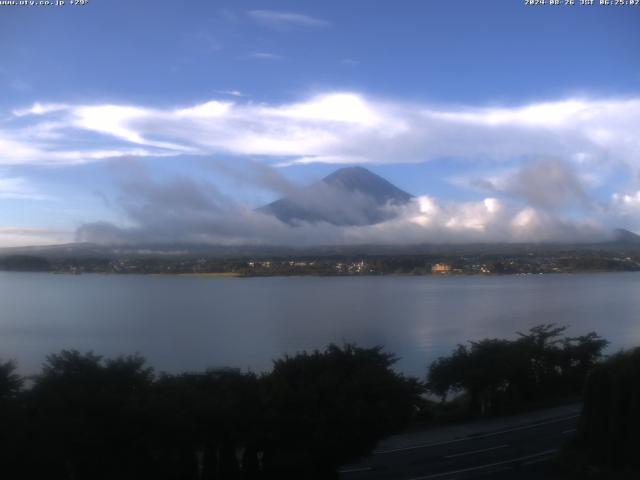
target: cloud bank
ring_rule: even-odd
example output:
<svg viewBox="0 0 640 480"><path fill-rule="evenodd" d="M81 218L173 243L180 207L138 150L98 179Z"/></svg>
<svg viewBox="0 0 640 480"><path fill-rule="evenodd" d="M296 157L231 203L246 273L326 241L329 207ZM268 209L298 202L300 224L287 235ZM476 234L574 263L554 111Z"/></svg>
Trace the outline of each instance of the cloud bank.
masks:
<svg viewBox="0 0 640 480"><path fill-rule="evenodd" d="M177 242L204 244L239 245L254 244L281 245L396 244L495 242L571 242L607 240L611 232L599 222L591 220L572 220L532 206L517 207L492 197L472 202L440 202L429 196L417 196L404 205L387 205L388 219L373 225L337 225L324 222L298 222L293 226L248 207L221 193L213 184L184 177L161 181L146 172L121 177L118 206L125 214L130 225L124 227L102 222L84 224L77 232L77 241L117 244ZM307 204L317 203L333 209L345 218L352 220L364 217L371 203L359 193L333 192L328 188L305 188L290 184L273 169L260 166L238 174L241 180L260 186L268 186L292 196L304 196Z"/></svg>
<svg viewBox="0 0 640 480"><path fill-rule="evenodd" d="M502 175L472 180L471 185L491 192L504 194L521 199L531 206L548 211L570 207L590 207L592 202L582 181L575 170L569 163L555 159L548 159L540 161L534 161L521 168Z"/></svg>
<svg viewBox="0 0 640 480"><path fill-rule="evenodd" d="M319 162L335 164L391 164L453 159L485 167L486 175L465 179L466 186L484 193L484 198L471 202L446 202L424 195L388 215L394 218L373 226L341 227L321 223L290 226L220 194L214 185L203 184L184 177L162 183L150 176L136 177L134 185L121 184L120 208L127 220L123 225L87 224L78 229L78 239L111 242L162 240L213 243L271 243L275 244L340 243L400 243L494 241L569 241L605 238L612 227L640 228L639 166L640 138L633 128L640 123L640 98L573 98L511 106L441 106L381 99L354 92L330 92L310 96L296 102L269 104L234 95L190 105L163 107L128 104L38 103L0 115L0 166L78 164L121 158L207 156L251 158L263 165L245 174L265 188L284 194L298 191L305 201L316 201L309 192L287 182L270 167ZM602 172L623 172L624 181L611 186L610 199L594 199L590 190ZM341 198L335 203L348 210L346 219L360 214L356 208L367 201ZM19 195L19 180L4 179L4 195Z"/></svg>
<svg viewBox="0 0 640 480"><path fill-rule="evenodd" d="M119 104L56 104L36 103L30 107L14 110L0 122L0 165L32 163L80 163L127 156L165 156L222 154L260 156L278 163L396 163L419 162L448 158L501 162L522 158L562 158L580 164L611 162L637 166L640 138L632 127L640 123L640 98L614 99L570 99L509 107L439 107L376 99L352 92L336 92L316 95L298 102L273 105L240 100L234 101L216 99L184 107L164 108Z"/></svg>

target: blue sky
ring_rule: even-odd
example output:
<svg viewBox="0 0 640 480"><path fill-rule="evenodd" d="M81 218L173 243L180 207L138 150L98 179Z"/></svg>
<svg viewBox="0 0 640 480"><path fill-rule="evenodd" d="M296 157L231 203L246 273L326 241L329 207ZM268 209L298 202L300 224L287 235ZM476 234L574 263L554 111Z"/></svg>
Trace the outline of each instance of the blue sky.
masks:
<svg viewBox="0 0 640 480"><path fill-rule="evenodd" d="M333 1L188 2L91 0L84 6L0 6L0 87L0 246L87 240L108 242L113 236L89 225L108 225L111 233L133 230L167 236L161 240L297 242L309 237L329 241L395 241L399 236L413 241L486 240L542 240L598 234L618 226L640 230L639 124L640 120L640 6L526 6L520 1L403 2ZM310 226L303 234L255 217L251 209L280 195L285 189L313 181L343 165L363 165L419 197L393 224L347 231ZM133 211L143 204L145 212L173 210L197 221L162 217L176 227L160 233ZM176 182L184 189L199 193L216 214L185 209ZM190 231L187 237L174 235L183 228ZM230 228L242 221L253 227Z"/></svg>

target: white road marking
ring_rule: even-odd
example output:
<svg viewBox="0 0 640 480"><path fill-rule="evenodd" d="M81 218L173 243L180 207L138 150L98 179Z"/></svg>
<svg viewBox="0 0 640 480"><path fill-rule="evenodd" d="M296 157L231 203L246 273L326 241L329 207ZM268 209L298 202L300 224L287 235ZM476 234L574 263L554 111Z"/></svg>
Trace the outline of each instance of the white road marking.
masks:
<svg viewBox="0 0 640 480"><path fill-rule="evenodd" d="M477 470L481 470L489 468L527 460L537 458L543 456L550 455L557 452L557 450L546 450L538 453L498 462L452 471L411 478L410 480L426 480L434 478L444 477L461 473L465 473Z"/></svg>
<svg viewBox="0 0 640 480"><path fill-rule="evenodd" d="M543 462L547 461L550 457L548 456L543 456L541 457L536 459L523 462L521 464L525 466L532 465Z"/></svg>
<svg viewBox="0 0 640 480"><path fill-rule="evenodd" d="M505 448L509 445L506 444L498 446L482 449L464 452L446 456L443 457L446 459L454 458L473 454L486 452L499 449Z"/></svg>
<svg viewBox="0 0 640 480"><path fill-rule="evenodd" d="M562 434L569 434L575 432L576 432L577 429L573 428L575 429L570 429L562 431Z"/></svg>
<svg viewBox="0 0 640 480"><path fill-rule="evenodd" d="M478 439L486 438L512 432L533 428L540 426L561 422L579 417L581 415L575 415L566 417L533 424L516 427L486 434L471 436L447 441L416 445L407 447L384 450L378 450L373 452L373 455L393 453L397 452L414 450L417 449L450 444Z"/></svg>

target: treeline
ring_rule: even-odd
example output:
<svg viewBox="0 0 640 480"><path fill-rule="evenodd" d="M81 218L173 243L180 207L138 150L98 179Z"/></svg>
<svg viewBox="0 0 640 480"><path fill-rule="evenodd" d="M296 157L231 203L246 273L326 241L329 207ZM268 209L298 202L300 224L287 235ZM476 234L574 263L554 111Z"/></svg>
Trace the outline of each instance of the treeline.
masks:
<svg viewBox="0 0 640 480"><path fill-rule="evenodd" d="M391 368L397 358L380 349L330 345L326 350L286 357L275 362L271 373L260 376L235 370L209 370L201 373L155 374L139 356L106 359L93 354L68 351L49 356L40 373L31 379L28 389L11 362L0 364L0 471L3 478L66 480L133 479L314 479L334 478L338 466L370 452L378 440L408 425L421 407L423 386L417 380L400 375Z"/></svg>
<svg viewBox="0 0 640 480"><path fill-rule="evenodd" d="M565 329L551 324L538 326L514 340L488 339L459 346L449 356L440 358L430 366L426 383L397 373L392 367L398 358L379 347L363 348L348 344L277 359L269 373L258 375L228 368L181 374L155 373L140 356L105 358L89 353L65 351L49 356L38 374L25 379L17 374L13 362L0 363L0 471L4 478L67 480L136 479L172 480L193 479L335 479L337 468L371 452L378 441L408 426L435 422L447 406L429 399L436 395L462 413L457 418L501 413L529 406L540 400L552 400L580 393L586 375L598 362L607 342L594 333L575 338L564 336Z"/></svg>
<svg viewBox="0 0 640 480"><path fill-rule="evenodd" d="M59 273L119 273L156 274L218 273L231 273L241 276L268 276L313 275L321 276L398 274L407 275L430 275L435 264L446 264L452 274L529 274L596 271L640 271L640 256L637 250L630 252L614 250L590 251L577 250L572 251L541 251L513 254L431 254L339 255L252 257L210 257L202 258L180 255L152 256L153 254L112 258L88 257L48 258L26 255L11 255L0 258L0 270L19 271L51 271Z"/></svg>
<svg viewBox="0 0 640 480"><path fill-rule="evenodd" d="M519 333L516 340L487 339L458 346L451 355L439 358L429 366L427 389L445 401L449 395L458 396L457 403L464 403L469 414L499 414L516 410L527 405L546 402L561 397L581 394L587 374L601 360L603 348L609 343L594 332L578 337L563 336L567 328L549 324L543 324L532 328L526 333Z"/></svg>
<svg viewBox="0 0 640 480"><path fill-rule="evenodd" d="M42 257L27 255L11 255L4 257L0 257L0 270L13 271L33 271L42 272L51 270L51 265L49 261Z"/></svg>

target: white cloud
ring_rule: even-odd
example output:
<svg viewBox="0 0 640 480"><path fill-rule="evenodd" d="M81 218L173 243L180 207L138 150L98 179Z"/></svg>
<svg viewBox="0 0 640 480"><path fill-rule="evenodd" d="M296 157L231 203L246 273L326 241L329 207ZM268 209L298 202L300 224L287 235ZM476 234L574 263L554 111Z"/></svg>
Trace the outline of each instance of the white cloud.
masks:
<svg viewBox="0 0 640 480"><path fill-rule="evenodd" d="M222 90L216 91L221 94L226 95L237 97L246 97L250 95L248 95L239 90Z"/></svg>
<svg viewBox="0 0 640 480"><path fill-rule="evenodd" d="M34 227L0 226L0 247L18 247L27 245L32 246L50 245L70 242L73 237L73 232L68 231L44 228Z"/></svg>
<svg viewBox="0 0 640 480"><path fill-rule="evenodd" d="M423 105L381 100L353 92L331 92L312 96L299 102L276 104L266 104L239 100L211 100L193 105L169 108L106 104L70 105L40 103L13 112L13 120L0 125L0 164L95 161L109 156L138 155L149 156L221 153L269 157L282 164L318 162L339 163L393 163L422 162L445 157L487 162L505 162L535 158L561 158L579 166L583 172L594 165L623 164L638 167L640 139L630 127L640 124L640 99L571 99L509 107L434 108ZM83 142L85 135L92 135L92 142Z"/></svg>
<svg viewBox="0 0 640 480"><path fill-rule="evenodd" d="M490 196L480 201L442 203L431 197L421 196L414 199L395 220L372 227L379 233L387 229L388 242L415 243L452 242L456 243L473 242L534 242L557 241L595 241L607 238L608 230L597 222L563 219L560 215L548 213L531 207L515 207Z"/></svg>
<svg viewBox="0 0 640 480"><path fill-rule="evenodd" d="M13 111L13 115L20 117L30 115L44 115L50 113L59 111L63 111L69 108L69 105L59 104L43 104L36 102L30 107L22 109L17 109Z"/></svg>
<svg viewBox="0 0 640 480"><path fill-rule="evenodd" d="M612 204L617 207L619 207L622 211L630 213L640 213L640 191L636 191L636 192L629 194L614 193L612 196Z"/></svg>
<svg viewBox="0 0 640 480"><path fill-rule="evenodd" d="M269 52L253 52L248 55L249 58L252 58L260 60L282 60L285 58L281 55Z"/></svg>
<svg viewBox="0 0 640 480"><path fill-rule="evenodd" d="M188 149L182 152L131 147L93 148L72 149L76 145L68 145L63 141L60 146L50 140L43 142L41 138L47 136L37 129L29 135L17 135L17 139L10 139L2 136L0 131L0 165L54 165L59 164L71 165L124 157L155 157L172 156L187 153ZM60 138L56 135L51 136L55 138Z"/></svg>
<svg viewBox="0 0 640 480"><path fill-rule="evenodd" d="M640 190L634 192L622 193L617 192L612 194L610 202L606 207L606 213L611 220L617 222L617 226L622 225L636 231L640 231Z"/></svg>
<svg viewBox="0 0 640 480"><path fill-rule="evenodd" d="M44 162L44 156L47 153L33 147L25 142L25 143L7 138L2 136L0 132L0 164L10 164L35 163Z"/></svg>
<svg viewBox="0 0 640 480"><path fill-rule="evenodd" d="M318 96L306 102L272 108L266 108L261 111L265 114L288 119L309 122L344 122L359 125L366 128L374 127L384 122L381 114L360 96L346 93L338 93L333 95Z"/></svg>
<svg viewBox="0 0 640 480"><path fill-rule="evenodd" d="M281 30L289 29L293 27L326 27L330 25L328 21L315 17L297 13L277 11L267 10L252 10L247 13L250 18L259 23L272 29Z"/></svg>
<svg viewBox="0 0 640 480"><path fill-rule="evenodd" d="M2 176L0 173L0 199L17 199L40 200L50 199L50 197L43 195L36 190L27 179L20 177L14 177Z"/></svg>
<svg viewBox="0 0 640 480"><path fill-rule="evenodd" d="M565 101L541 103L514 108L495 108L467 109L460 111L428 111L424 113L428 116L445 119L456 122L490 126L517 125L528 127L538 127L551 128L565 126L570 120L591 121L594 117L593 105L577 100L565 100Z"/></svg>
<svg viewBox="0 0 640 480"><path fill-rule="evenodd" d="M73 109L73 116L72 125L80 129L94 130L100 133L106 133L132 143L141 144L145 142L139 133L126 125L130 122L132 123L139 119L147 117L152 114L151 110L136 107L109 105L101 105L99 106L81 106Z"/></svg>
<svg viewBox="0 0 640 480"><path fill-rule="evenodd" d="M231 102L210 101L209 102L191 107L175 110L174 112L176 116L186 118L222 118L227 114L233 105Z"/></svg>
<svg viewBox="0 0 640 480"><path fill-rule="evenodd" d="M465 108L448 110L436 109L425 109L422 113L425 119L446 122L459 128L461 145L468 148L475 139L478 153L507 158L511 155L544 154L569 158L578 163L587 163L594 160L615 160L635 162L640 145L640 140L631 128L640 120L640 98L625 99L568 99L552 102L544 102L512 107Z"/></svg>

